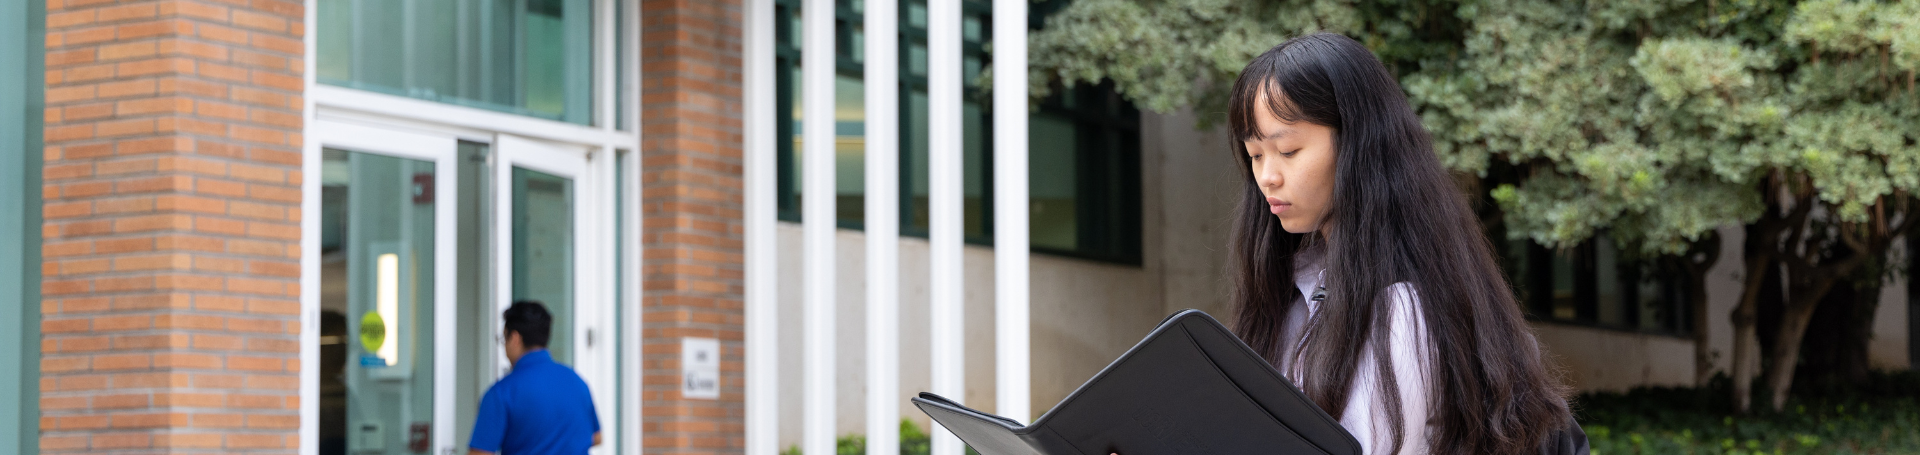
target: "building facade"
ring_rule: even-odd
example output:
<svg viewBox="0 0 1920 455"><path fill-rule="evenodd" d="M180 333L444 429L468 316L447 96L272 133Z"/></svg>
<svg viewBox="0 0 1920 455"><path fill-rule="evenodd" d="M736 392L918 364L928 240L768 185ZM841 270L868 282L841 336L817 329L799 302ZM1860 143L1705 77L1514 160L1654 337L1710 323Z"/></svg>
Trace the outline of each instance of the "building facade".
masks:
<svg viewBox="0 0 1920 455"><path fill-rule="evenodd" d="M0 243L0 453L463 454L480 394L509 367L500 351L498 312L515 300L541 300L558 315L552 351L590 382L608 439L596 453L744 453L752 440L782 449L805 441L807 343L804 205L806 23L802 0L518 0L486 2L443 0L0 0ZM1026 137L1031 359L1023 391L1038 416L1122 352L1167 314L1187 307L1228 314L1225 241L1238 174L1220 131L1199 129L1192 113L1141 113L1106 86L1077 87L1036 104L1018 131L1000 129L978 78L992 63L993 5L965 0L951 18L930 13L929 0L898 0L894 66L899 110L876 127L867 109L866 0L834 4L833 27L832 115L834 230L831 355L832 435L868 432L867 389L893 383L899 415L929 428L905 398L934 386L934 332L951 323L966 346L992 346L1007 335L996 332L995 132ZM1633 263L1604 240L1561 252L1493 235L1542 341L1582 391L1690 384L1695 376L1690 320L1707 317L1716 370L1731 364L1729 312L1738 293L1740 230L1727 227L1703 315L1652 265ZM880 377L867 372L867 185L863 178L873 136L898 141L898 229L897 369ZM1913 368L1920 292L1902 279L1882 287L1869 354L1876 368ZM958 175L960 319L933 316L937 173ZM991 412L1000 394L995 350L973 347L960 360L961 400ZM769 205L773 279L749 282L749 200ZM957 122L941 126L928 113L942 96L931 72L946 57L958 62ZM751 393L772 426L751 423L749 374L768 375L773 387ZM749 338L770 340L767 370L747 371ZM1035 30L1065 1L1032 2L1026 23ZM770 138L768 173L750 171L755 137ZM749 315L750 282L772 297L771 313ZM953 21L958 51L940 50L937 21ZM955 150L959 169L929 167L937 150ZM942 127L958 127L954 144L933 141ZM761 334L746 330L752 315L772 322ZM770 87L771 98L753 98L755 83Z"/></svg>
<svg viewBox="0 0 1920 455"><path fill-rule="evenodd" d="M508 367L498 348L498 311L513 300L541 300L558 316L553 352L592 383L608 442L603 452L718 453L740 445L740 5L736 2L519 1L515 2L386 2L327 0L65 2L34 0L7 3L6 86L5 245L9 334L21 345L6 358L7 416L6 453L462 453L479 394ZM714 345L716 396L687 399L678 388L680 348L689 339Z"/></svg>

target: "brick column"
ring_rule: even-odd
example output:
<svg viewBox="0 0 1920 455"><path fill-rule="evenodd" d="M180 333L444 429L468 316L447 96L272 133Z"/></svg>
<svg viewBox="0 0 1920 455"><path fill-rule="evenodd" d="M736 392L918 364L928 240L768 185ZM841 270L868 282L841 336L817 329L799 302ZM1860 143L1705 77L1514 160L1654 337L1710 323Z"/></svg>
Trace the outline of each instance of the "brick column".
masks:
<svg viewBox="0 0 1920 455"><path fill-rule="evenodd" d="M300 168L304 9L299 0L48 0L45 177L41 450L45 453L195 453L292 454L297 446Z"/></svg>
<svg viewBox="0 0 1920 455"><path fill-rule="evenodd" d="M742 129L742 5L740 0L643 0L641 12L641 116L643 165L644 267L644 443L651 454L739 454L744 447L743 252ZM685 399L679 392L681 337L716 337L722 344L721 395L718 400Z"/></svg>

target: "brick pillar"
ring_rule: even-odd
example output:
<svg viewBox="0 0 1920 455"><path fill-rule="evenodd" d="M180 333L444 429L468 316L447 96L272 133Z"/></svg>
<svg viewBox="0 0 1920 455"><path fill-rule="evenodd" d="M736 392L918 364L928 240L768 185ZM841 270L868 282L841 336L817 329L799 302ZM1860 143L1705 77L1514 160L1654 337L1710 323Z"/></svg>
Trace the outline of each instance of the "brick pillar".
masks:
<svg viewBox="0 0 1920 455"><path fill-rule="evenodd" d="M44 269L41 447L43 453L201 453L292 454L297 446L300 163L304 4L297 0L47 0Z"/></svg>
<svg viewBox="0 0 1920 455"><path fill-rule="evenodd" d="M644 442L650 454L739 454L744 448L743 252L742 129L742 44L743 6L739 0L642 0L641 115L643 166L644 272ZM721 395L718 400L688 399L679 394L681 337L719 338L722 346Z"/></svg>

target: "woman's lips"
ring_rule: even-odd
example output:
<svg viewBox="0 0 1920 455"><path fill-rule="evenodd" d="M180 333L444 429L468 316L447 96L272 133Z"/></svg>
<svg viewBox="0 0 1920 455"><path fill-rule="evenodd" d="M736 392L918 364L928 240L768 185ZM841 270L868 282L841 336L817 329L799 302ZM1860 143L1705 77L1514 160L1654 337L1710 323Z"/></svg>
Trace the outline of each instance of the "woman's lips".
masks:
<svg viewBox="0 0 1920 455"><path fill-rule="evenodd" d="M1267 197L1267 203L1269 204L1270 212L1275 215L1279 215L1283 212L1291 208L1291 203L1283 201L1277 198Z"/></svg>

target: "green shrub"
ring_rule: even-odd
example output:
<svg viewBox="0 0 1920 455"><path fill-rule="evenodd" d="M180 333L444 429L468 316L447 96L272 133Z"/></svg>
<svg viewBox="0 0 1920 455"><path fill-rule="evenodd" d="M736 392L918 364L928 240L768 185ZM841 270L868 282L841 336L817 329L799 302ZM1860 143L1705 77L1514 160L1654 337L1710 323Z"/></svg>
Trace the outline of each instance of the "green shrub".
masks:
<svg viewBox="0 0 1920 455"><path fill-rule="evenodd" d="M930 436L910 420L902 419L900 425L900 455L930 455ZM865 455L866 439L864 435L850 434L838 438L836 442L836 455ZM794 445L781 452L781 455L804 455L799 446ZM967 447L965 451L967 455L979 455L971 447Z"/></svg>
<svg viewBox="0 0 1920 455"><path fill-rule="evenodd" d="M1783 413L1761 411L1745 416L1732 414L1728 390L1732 382L1722 375L1705 388L1644 388L1625 393L1594 393L1575 398L1576 413L1591 441L1594 455L1669 454L1785 455L1790 454L1920 454L1920 372L1877 373L1865 384L1802 389L1789 399Z"/></svg>

